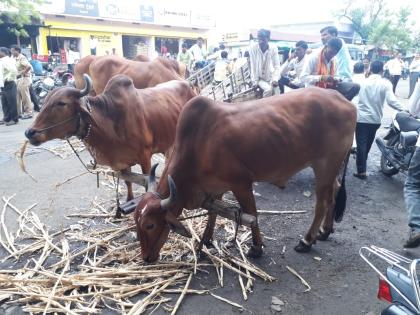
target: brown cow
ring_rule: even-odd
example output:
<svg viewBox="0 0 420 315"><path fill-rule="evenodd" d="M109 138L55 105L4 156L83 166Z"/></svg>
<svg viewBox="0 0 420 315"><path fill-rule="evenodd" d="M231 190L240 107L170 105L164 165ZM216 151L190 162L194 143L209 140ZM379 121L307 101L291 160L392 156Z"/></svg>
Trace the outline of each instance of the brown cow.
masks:
<svg viewBox="0 0 420 315"><path fill-rule="evenodd" d="M283 95L240 103L220 103L201 96L192 99L184 108L179 119L174 147L157 188L157 193L147 192L140 200L134 215L144 260L149 262L158 259L160 250L167 238L170 229L188 237L189 233L177 218L181 213L183 208L192 209L199 208L205 198L217 198L227 191L232 191L244 212L252 215L257 216L252 183L258 181L265 181L284 187L288 179L299 171L309 166L313 168L316 180L316 203L314 220L308 232L295 248L299 252L309 251L319 232L320 239L326 239L333 229L333 216L340 220L345 208L345 198L344 174L340 190L337 178L351 147L356 123L356 108L336 91L317 88L309 88L294 91ZM248 254L254 258L262 255L262 239L257 225L252 228L253 244ZM204 233L202 242L208 242L213 233L216 215L210 215L207 227ZM154 188L152 182L149 187Z"/></svg>
<svg viewBox="0 0 420 315"><path fill-rule="evenodd" d="M90 55L83 58L75 65L74 72L75 82L76 88L83 89L84 83L83 74L88 74L93 80L93 89L92 94L101 93L109 80L116 74L125 74L134 80L135 86L137 88L151 87L157 84L176 79L184 79L186 75L186 69L185 65L174 60L159 57L152 61L146 56L140 54L131 60L112 55L104 56L92 56ZM145 71L153 71L159 73L151 76L145 74ZM133 62L139 62L131 70L129 68L133 66ZM98 82L94 81L101 80Z"/></svg>
<svg viewBox="0 0 420 315"><path fill-rule="evenodd" d="M66 87L57 88L48 95L42 110L35 120L25 133L31 144L38 145L52 139L66 139L72 136L76 136L83 141L98 164L108 165L115 170L130 170L130 166L140 164L144 174L150 173L152 153L167 153L175 138L175 130L179 114L182 108L196 93L187 81L175 80L160 84L155 87L141 90L135 88L131 79L124 75L119 75L112 78L107 85L103 93L95 97L87 96L91 85L89 77L85 75L86 86L83 91L74 88ZM128 190L127 195L127 200L131 200L133 196L131 183L126 182Z"/></svg>

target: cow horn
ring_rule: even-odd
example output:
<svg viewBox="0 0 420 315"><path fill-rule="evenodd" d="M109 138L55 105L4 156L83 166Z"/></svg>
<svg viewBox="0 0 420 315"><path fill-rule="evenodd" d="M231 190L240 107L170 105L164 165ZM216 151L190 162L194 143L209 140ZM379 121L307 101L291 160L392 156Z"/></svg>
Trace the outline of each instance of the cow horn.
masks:
<svg viewBox="0 0 420 315"><path fill-rule="evenodd" d="M170 210L174 204L177 196L177 189L174 181L170 175L168 175L168 182L170 194L169 197L163 200L161 200L160 204L162 209L166 210Z"/></svg>
<svg viewBox="0 0 420 315"><path fill-rule="evenodd" d="M158 163L157 163L153 165L150 171L150 173L147 180L147 192L155 192L156 190L156 178L155 173L158 166Z"/></svg>
<svg viewBox="0 0 420 315"><path fill-rule="evenodd" d="M80 96L83 97L87 95L90 91L92 86L92 81L88 74L83 74L84 81L85 83L85 87L81 90L80 91Z"/></svg>

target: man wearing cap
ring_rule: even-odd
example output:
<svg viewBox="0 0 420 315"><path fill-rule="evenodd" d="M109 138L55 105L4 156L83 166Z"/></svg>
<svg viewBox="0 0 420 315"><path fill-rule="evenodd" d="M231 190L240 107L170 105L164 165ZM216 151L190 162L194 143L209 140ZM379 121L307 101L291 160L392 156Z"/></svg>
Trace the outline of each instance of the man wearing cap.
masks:
<svg viewBox="0 0 420 315"><path fill-rule="evenodd" d="M255 88L259 88L262 92L260 96L264 97L274 95L280 94L278 83L280 76L280 62L277 47L268 43L270 36L270 30L260 29L258 32L258 43L251 47L249 53L250 57L251 75L252 84Z"/></svg>

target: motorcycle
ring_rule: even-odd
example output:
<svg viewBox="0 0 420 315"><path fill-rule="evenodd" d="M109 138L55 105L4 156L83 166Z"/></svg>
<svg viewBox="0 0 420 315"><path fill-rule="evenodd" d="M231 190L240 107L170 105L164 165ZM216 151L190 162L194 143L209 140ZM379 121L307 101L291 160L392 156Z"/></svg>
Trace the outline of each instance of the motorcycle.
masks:
<svg viewBox="0 0 420 315"><path fill-rule="evenodd" d="M420 314L420 291L417 270L417 266L420 262L420 259L411 260L389 250L371 245L363 247L359 250L359 255L379 276L379 287L377 297L382 300L392 303L381 312L381 315L411 315ZM385 261L385 273L381 272L377 261L378 257L381 266Z"/></svg>
<svg viewBox="0 0 420 315"><path fill-rule="evenodd" d="M72 74L67 72L61 67L56 67L53 72L44 77L35 77L33 80L32 86L35 92L38 102L39 106L42 106L45 98L50 91L58 87L67 86L74 86L74 79Z"/></svg>
<svg viewBox="0 0 420 315"><path fill-rule="evenodd" d="M410 162L415 150L415 144L416 144L420 129L420 119L415 118L405 111L397 113L392 122L388 132L383 139L381 138L376 138L376 143L382 154L380 164L382 173L390 177L400 172L404 173L409 169Z"/></svg>

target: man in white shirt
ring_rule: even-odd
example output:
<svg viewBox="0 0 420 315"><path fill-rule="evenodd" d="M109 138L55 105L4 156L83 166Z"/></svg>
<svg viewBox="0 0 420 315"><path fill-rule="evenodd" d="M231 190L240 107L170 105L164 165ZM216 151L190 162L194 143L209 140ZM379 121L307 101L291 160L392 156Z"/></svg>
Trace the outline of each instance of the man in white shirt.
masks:
<svg viewBox="0 0 420 315"><path fill-rule="evenodd" d="M98 39L92 35L90 35L90 39L89 43L91 54L92 55L96 55L97 53Z"/></svg>
<svg viewBox="0 0 420 315"><path fill-rule="evenodd" d="M68 70L73 74L74 66L80 59L80 54L74 46L75 45L71 45L67 53L67 60Z"/></svg>
<svg viewBox="0 0 420 315"><path fill-rule="evenodd" d="M401 55L400 53L396 53L393 59L390 60L386 63L385 68L388 69L390 76L390 80L392 84L394 93L395 95L396 88L404 67L404 63L401 59Z"/></svg>
<svg viewBox="0 0 420 315"><path fill-rule="evenodd" d="M17 72L16 64L15 60L10 57L10 51L5 47L0 47L0 88L2 92L1 99L3 114L4 115L3 120L0 121L0 125L12 126L18 122L17 101L17 88L16 84Z"/></svg>
<svg viewBox="0 0 420 315"><path fill-rule="evenodd" d="M195 69L199 69L203 68L206 64L205 58L206 59L207 54L205 49L203 46L203 42L204 42L203 38L199 37L194 45L190 48L189 52L190 52L193 58L193 62L195 67Z"/></svg>
<svg viewBox="0 0 420 315"><path fill-rule="evenodd" d="M412 61L409 67L410 74L409 81L410 82L409 95L408 97L410 98L413 92L419 77L420 71L420 55L418 52L415 57Z"/></svg>
<svg viewBox="0 0 420 315"><path fill-rule="evenodd" d="M258 43L252 46L249 51L250 59L251 80L254 88L261 90L260 96L264 97L274 95L280 94L278 83L280 76L280 62L277 47L268 43L270 36L270 30L260 29L257 34L258 38Z"/></svg>
<svg viewBox="0 0 420 315"><path fill-rule="evenodd" d="M383 68L383 62L379 61L372 61L370 68L370 75L365 81L361 82L361 86L358 97L358 115L356 127L356 133L357 153L356 158L357 172L353 175L360 179L366 179L366 163L370 149L375 137L377 129L380 127L383 114L384 100L391 107L398 111L402 111L403 108L396 98L393 92L391 83L387 80L382 78Z"/></svg>
<svg viewBox="0 0 420 315"><path fill-rule="evenodd" d="M307 56L300 77L301 82L305 84L305 86L315 86L323 88L328 88L335 89L348 99L350 102L359 91L360 87L358 84L350 82L342 82L342 78L338 76L337 70L337 66L335 57L342 47L342 41L338 38L331 38L327 43L327 45L320 50L313 52Z"/></svg>
<svg viewBox="0 0 420 315"><path fill-rule="evenodd" d="M304 86L304 84L299 80L303 67L308 46L305 41L300 41L296 43L295 53L293 52L283 66L281 73L281 77L279 81L279 87L282 94L284 93L284 87L287 86L293 89L296 89Z"/></svg>

